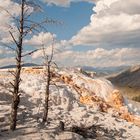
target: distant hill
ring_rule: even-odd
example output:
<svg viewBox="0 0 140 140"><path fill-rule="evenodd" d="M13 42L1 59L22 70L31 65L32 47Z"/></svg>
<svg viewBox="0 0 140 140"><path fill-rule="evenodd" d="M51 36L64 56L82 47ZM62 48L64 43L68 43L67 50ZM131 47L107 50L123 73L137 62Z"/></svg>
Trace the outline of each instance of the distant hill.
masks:
<svg viewBox="0 0 140 140"><path fill-rule="evenodd" d="M23 64L23 67L29 67L36 66L40 66L38 64L30 63L27 63ZM6 66L0 67L0 69L4 69L15 68L17 66L15 65L8 65Z"/></svg>
<svg viewBox="0 0 140 140"><path fill-rule="evenodd" d="M114 84L120 86L136 87L140 88L140 65L138 65L133 67L132 67L124 71L117 74L112 75L106 78L108 79Z"/></svg>
<svg viewBox="0 0 140 140"><path fill-rule="evenodd" d="M125 66L111 67L96 67L84 66L83 65L82 70L89 72L96 72L96 75L99 76L104 76L112 74L117 73L119 72L127 69L131 67L129 66Z"/></svg>

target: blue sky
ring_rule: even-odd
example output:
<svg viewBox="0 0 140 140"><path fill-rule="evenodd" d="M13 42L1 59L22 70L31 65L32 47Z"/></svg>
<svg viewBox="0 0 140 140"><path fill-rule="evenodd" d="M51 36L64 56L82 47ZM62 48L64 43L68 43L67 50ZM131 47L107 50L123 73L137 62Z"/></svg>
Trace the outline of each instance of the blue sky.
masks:
<svg viewBox="0 0 140 140"><path fill-rule="evenodd" d="M41 4L43 8L44 12L41 17L43 19L44 17L48 17L61 22L63 23L60 25L48 25L47 27L49 31L55 33L57 36L59 40L64 39L69 39L77 32L83 27L87 25L90 21L90 17L93 11L92 10L94 4L92 3L83 2L79 2L75 3L73 1L69 7L61 7L54 5L44 5L44 3ZM40 20L40 14L36 19L36 20Z"/></svg>
<svg viewBox="0 0 140 140"><path fill-rule="evenodd" d="M55 54L54 59L59 65L66 66L86 66L107 67L112 66L131 65L135 65L140 64L140 19L140 3L136 0L98 0L41 0L37 2L43 7L44 11L42 15L36 13L31 19L39 22L40 21L47 17L54 19L63 23L59 25L47 25L48 32L44 32L40 31L40 33L34 35L24 40L24 51L41 47L42 41L46 46L49 55L49 50L52 40L52 36L57 40L54 45L60 52ZM9 16L2 12L0 14L0 42L8 43L11 40L7 32L9 30L6 25L9 24L15 27ZM7 49L0 45L0 66L9 64L14 63L13 52ZM17 16L19 15L19 5L11 0L7 0L3 1L0 1L0 6L1 6L9 10L10 13ZM26 62L41 63L42 52L36 52L30 57L25 58L24 61Z"/></svg>

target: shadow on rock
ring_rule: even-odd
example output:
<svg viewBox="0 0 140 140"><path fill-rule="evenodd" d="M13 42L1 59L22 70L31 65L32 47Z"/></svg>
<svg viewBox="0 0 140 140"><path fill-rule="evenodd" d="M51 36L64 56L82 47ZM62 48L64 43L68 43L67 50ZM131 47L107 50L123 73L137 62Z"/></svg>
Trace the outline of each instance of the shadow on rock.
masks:
<svg viewBox="0 0 140 140"><path fill-rule="evenodd" d="M126 138L129 138L122 135L127 131L124 129L117 130L115 129L116 130L112 129L108 129L100 125L93 125L89 127L83 127L73 126L70 128L69 129L70 132L73 132L78 134L84 137L84 138L103 139L116 140L116 138L128 139Z"/></svg>
<svg viewBox="0 0 140 140"><path fill-rule="evenodd" d="M11 103L12 95L11 95L8 93L4 92L0 92L0 101L4 101L5 103L6 104L7 104ZM2 103L3 104L4 106L4 103Z"/></svg>

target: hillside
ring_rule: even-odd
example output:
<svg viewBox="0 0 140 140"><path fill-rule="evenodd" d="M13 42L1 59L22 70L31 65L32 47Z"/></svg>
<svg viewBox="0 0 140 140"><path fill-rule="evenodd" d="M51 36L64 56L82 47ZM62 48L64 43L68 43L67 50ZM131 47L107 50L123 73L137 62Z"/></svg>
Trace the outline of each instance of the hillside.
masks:
<svg viewBox="0 0 140 140"><path fill-rule="evenodd" d="M0 86L1 90L0 95L0 139L6 140L9 139L15 140L18 139L24 139L28 140L32 139L63 140L81 140L104 139L112 140L113 139L133 139L137 140L140 136L139 132L140 130L140 114L139 105L135 107L135 103L131 103L120 94L108 80L104 79L97 78L93 79L83 74L77 70L61 69L63 70L55 70L55 73L52 73L53 77L52 76L53 80L57 86L51 84L50 91L49 114L49 124L41 125L43 109L44 99L45 82L43 78L43 71L40 69L36 69L28 68L23 70L21 76L22 80L20 88L22 92L20 105L18 111L18 122L17 129L14 133L8 131L9 125L9 121L11 96L6 89ZM6 86L12 80L8 72L0 71L4 75L0 79ZM59 121L63 121L65 125L65 131L61 132L59 129Z"/></svg>
<svg viewBox="0 0 140 140"><path fill-rule="evenodd" d="M108 76L107 79L109 80L114 84L118 86L126 86L132 88L140 88L140 65L138 65L133 67L132 67L127 70L114 75Z"/></svg>
<svg viewBox="0 0 140 140"><path fill-rule="evenodd" d="M123 66L109 67L92 67L88 66L84 66L81 68L85 71L94 71L98 73L112 74L113 73L119 72L123 70L125 70L131 67L129 66Z"/></svg>
<svg viewBox="0 0 140 140"><path fill-rule="evenodd" d="M0 67L0 69L6 69L15 68L17 66L15 65L8 65ZM24 66L22 67L28 67L39 66L39 65L32 63L26 63L22 65Z"/></svg>

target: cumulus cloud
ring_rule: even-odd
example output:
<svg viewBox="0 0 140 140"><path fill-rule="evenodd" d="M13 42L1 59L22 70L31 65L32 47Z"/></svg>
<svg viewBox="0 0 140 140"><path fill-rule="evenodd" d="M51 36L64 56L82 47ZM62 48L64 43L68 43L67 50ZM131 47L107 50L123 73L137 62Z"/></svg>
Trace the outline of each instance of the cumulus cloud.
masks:
<svg viewBox="0 0 140 140"><path fill-rule="evenodd" d="M140 14L140 4L138 0L126 0L128 1L124 0L121 0L113 2L111 6L113 8L108 8L106 9L106 13L119 14L122 12L130 15L139 14ZM96 10L95 8L94 10Z"/></svg>
<svg viewBox="0 0 140 140"><path fill-rule="evenodd" d="M54 4L58 6L58 5L61 6L68 6L70 4L70 0L43 0L49 4L49 5Z"/></svg>
<svg viewBox="0 0 140 140"><path fill-rule="evenodd" d="M17 27L16 27L18 23L16 22L15 18L19 16L20 14L21 7L20 4L17 3L12 0L6 0L2 1L2 0L0 2L0 32L1 30L0 35L0 42L5 43L11 43L12 41L12 39L9 33L10 30L13 34L16 39L18 36L18 32ZM25 7L26 14L28 14L32 13L34 9L30 6L26 6L26 9Z"/></svg>
<svg viewBox="0 0 140 140"><path fill-rule="evenodd" d="M1 30L0 37L0 41L5 43L6 41L6 43L11 41L11 36L10 38L8 30L10 30L11 29L13 33L16 31L12 16L16 16L15 17L19 15L19 13L20 9L19 4L12 2L14 1L8 0L4 0L6 1L1 1L0 4L0 32ZM6 11L7 9L8 11L8 12Z"/></svg>
<svg viewBox="0 0 140 140"><path fill-rule="evenodd" d="M84 65L100 67L118 66L123 65L130 65L134 64L135 61L135 64L137 59L137 63L138 63L140 52L138 55L138 51L140 51L140 49L137 50L135 49L126 48L118 49L119 48L115 49L108 50L101 48L96 48L98 49L88 51L86 52L77 52L69 51L60 56L61 60L62 60L61 63L64 61L65 64L69 64L70 63L74 66L79 65L83 66Z"/></svg>
<svg viewBox="0 0 140 140"><path fill-rule="evenodd" d="M1 46L0 47L0 55L4 55L11 54L14 52L5 47Z"/></svg>
<svg viewBox="0 0 140 140"><path fill-rule="evenodd" d="M56 35L49 32L43 33L45 32L41 32L37 35L33 35L32 38L24 41L24 44L33 46L37 47L41 47L43 45L49 46L56 37Z"/></svg>
<svg viewBox="0 0 140 140"><path fill-rule="evenodd" d="M139 41L140 33L140 3L136 0L108 0L101 0L97 2L95 7L93 7L93 11L97 13L95 15L95 13L91 16L91 20L89 24L80 30L76 35L72 37L71 42L75 45L89 45L91 46L108 48L115 47L128 47L128 45L131 47L139 47L140 39Z"/></svg>
<svg viewBox="0 0 140 140"><path fill-rule="evenodd" d="M62 54L60 53L66 52L71 44L70 44L65 40L60 40L62 41L57 41L53 42L53 44L54 54L58 56ZM32 58L35 59L42 58L43 54L44 56L42 49L39 50L36 52L32 54ZM49 56L51 55L52 51L52 41L50 44L44 47L46 49L44 49L46 54ZM41 48L41 46L39 47Z"/></svg>
<svg viewBox="0 0 140 140"><path fill-rule="evenodd" d="M94 3L98 1L99 0L42 0L45 2L49 5L53 5L52 4L63 7L68 7L69 6L71 2L78 2L82 1Z"/></svg>
<svg viewBox="0 0 140 140"><path fill-rule="evenodd" d="M89 50L84 52L68 50L64 51L60 53L58 53L54 55L54 59L59 65L66 66L83 66L83 65L87 66L104 67L115 66L128 65L139 64L140 49L138 47L137 49L133 48L117 48L109 50L102 48L97 48L93 50ZM37 52L31 57L34 59L35 59L42 56L41 55L42 52L40 51L41 52Z"/></svg>

